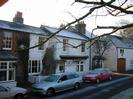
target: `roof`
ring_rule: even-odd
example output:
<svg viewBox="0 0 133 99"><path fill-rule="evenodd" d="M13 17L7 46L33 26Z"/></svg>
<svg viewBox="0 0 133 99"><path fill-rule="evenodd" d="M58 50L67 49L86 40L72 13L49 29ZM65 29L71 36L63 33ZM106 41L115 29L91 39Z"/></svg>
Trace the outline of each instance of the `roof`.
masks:
<svg viewBox="0 0 133 99"><path fill-rule="evenodd" d="M16 61L18 59L10 52L12 51L0 51L0 61Z"/></svg>
<svg viewBox="0 0 133 99"><path fill-rule="evenodd" d="M113 43L116 47L125 48L130 49L128 48L133 48L133 40L125 38L118 36L110 36L110 38Z"/></svg>
<svg viewBox="0 0 133 99"><path fill-rule="evenodd" d="M68 31L69 30L63 30L61 31L55 35L60 36L67 37L77 39L86 40L85 36L83 36L77 33ZM46 26L43 27L52 33L54 33L58 31L60 29L57 28Z"/></svg>
<svg viewBox="0 0 133 99"><path fill-rule="evenodd" d="M11 22L0 20L0 29L10 30L15 31L23 32L32 33L44 35L46 35L46 31L45 33L41 28L27 25L19 23Z"/></svg>

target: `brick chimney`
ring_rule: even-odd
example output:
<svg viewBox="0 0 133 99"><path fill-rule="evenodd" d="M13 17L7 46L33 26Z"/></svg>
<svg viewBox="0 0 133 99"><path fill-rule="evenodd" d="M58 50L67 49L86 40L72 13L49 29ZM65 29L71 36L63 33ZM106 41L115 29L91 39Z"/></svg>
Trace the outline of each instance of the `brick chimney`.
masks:
<svg viewBox="0 0 133 99"><path fill-rule="evenodd" d="M14 19L13 17L13 22L19 23L23 24L22 12L17 11L17 14L16 12Z"/></svg>
<svg viewBox="0 0 133 99"><path fill-rule="evenodd" d="M86 30L86 23L85 25L84 21L80 21L82 22L78 22L75 26L75 28L77 31L78 32L82 34L85 34Z"/></svg>

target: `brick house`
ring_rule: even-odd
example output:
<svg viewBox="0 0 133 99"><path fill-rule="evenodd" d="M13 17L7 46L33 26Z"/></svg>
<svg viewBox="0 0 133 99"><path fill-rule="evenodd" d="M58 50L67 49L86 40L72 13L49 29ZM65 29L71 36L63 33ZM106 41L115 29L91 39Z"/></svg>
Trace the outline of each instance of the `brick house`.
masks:
<svg viewBox="0 0 133 99"><path fill-rule="evenodd" d="M11 85L15 85L17 80L18 84L19 83L26 81L28 78L28 66L29 54L29 50L25 51L22 52L23 47L25 47L29 48L30 40L30 34L39 34L44 33L43 30L37 27L36 27L25 25L23 23L22 13L21 12L17 12L17 13L13 19L13 22L11 22L0 20L0 83L5 84L6 84L10 82ZM23 53L24 52L26 53Z"/></svg>

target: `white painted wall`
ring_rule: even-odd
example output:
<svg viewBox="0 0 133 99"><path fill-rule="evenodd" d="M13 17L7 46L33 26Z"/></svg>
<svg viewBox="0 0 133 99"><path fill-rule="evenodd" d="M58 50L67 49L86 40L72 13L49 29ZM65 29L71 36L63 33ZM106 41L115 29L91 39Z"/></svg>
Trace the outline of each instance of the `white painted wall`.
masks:
<svg viewBox="0 0 133 99"><path fill-rule="evenodd" d="M76 48L72 48L72 46L69 46L68 51L65 51L64 53L63 48L63 43L60 43L63 41L64 37L58 37L58 38L61 42L56 41L58 40L54 41L57 43L55 45L54 43L55 49L55 58L58 60L60 60L60 55L75 55L79 56L77 55L81 56L79 55L88 56L88 57L86 60L82 60L84 61L84 71L82 72L86 72L89 71L89 50L87 47L89 46L86 46L85 52L81 52L81 47ZM68 60L70 61L66 61L65 64L65 71L68 72L76 72L76 64L75 60ZM69 44L75 45L73 46L76 46L80 44L81 44L82 40L75 39L67 38L69 41L68 40ZM57 67L56 72L59 72L59 67Z"/></svg>
<svg viewBox="0 0 133 99"><path fill-rule="evenodd" d="M124 49L124 52L123 57L120 53L120 49L122 48L118 48L118 58L125 58L126 60L126 70L133 70L133 63L132 65L130 61L133 60L133 49Z"/></svg>
<svg viewBox="0 0 133 99"><path fill-rule="evenodd" d="M29 59L35 59L42 60L43 57L46 49L48 45L48 41L44 46L45 46L45 49L43 50L38 50L38 47L36 47L32 49L30 49L29 54ZM30 37L30 47L37 45L38 45L39 37L40 35L31 34Z"/></svg>
<svg viewBox="0 0 133 99"><path fill-rule="evenodd" d="M48 47L48 44L49 42L46 43L44 44L44 50L39 50L38 47L35 47L35 48L29 50L29 60L39 60L41 63L40 63L40 68L42 70L42 67L43 67L42 60L43 59L47 47ZM32 47L39 44L39 37L44 35L36 35L36 34L30 34L30 47ZM33 74L29 73L29 75L33 75ZM44 36L45 37L45 36Z"/></svg>
<svg viewBox="0 0 133 99"><path fill-rule="evenodd" d="M81 47L76 48L72 48L72 46L69 46L69 50L65 52L63 50L63 39L66 37L58 37L60 36L56 37L62 42L60 42L55 38L50 39L45 45L45 49L46 48L49 46L51 46L55 48L55 59L60 60L60 55L79 55L88 56L88 59L84 60L84 72L87 72L89 69L89 50L87 45L86 48L85 52L81 52ZM33 49L30 49L29 54L29 59L32 60L42 60L43 58L44 53L45 55L45 50L47 49L42 50L38 50L38 47L37 47ZM65 71L68 72L76 72L76 62L73 60L68 60L70 61L66 61L65 66ZM30 37L30 47L34 46L38 44L38 40L40 35L31 34ZM80 45L83 40L68 38L66 39L69 39L69 43L75 46ZM57 66L56 72L59 72L59 67Z"/></svg>

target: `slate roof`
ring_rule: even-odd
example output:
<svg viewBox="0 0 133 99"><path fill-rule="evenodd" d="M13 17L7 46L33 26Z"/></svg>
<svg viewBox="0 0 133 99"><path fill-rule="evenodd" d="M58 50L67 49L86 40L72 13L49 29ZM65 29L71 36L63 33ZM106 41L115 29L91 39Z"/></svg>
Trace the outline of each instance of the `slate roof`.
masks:
<svg viewBox="0 0 133 99"><path fill-rule="evenodd" d="M0 29L10 30L15 31L23 32L32 33L44 35L46 35L46 31L45 33L41 28L27 25L13 22L11 22L0 20Z"/></svg>
<svg viewBox="0 0 133 99"><path fill-rule="evenodd" d="M85 40L86 40L87 37L81 35L77 33L68 31L69 30L63 30L56 34L58 36L67 37L76 39ZM52 27L46 26L44 26L44 28L53 33L54 33L60 29Z"/></svg>
<svg viewBox="0 0 133 99"><path fill-rule="evenodd" d="M133 50L133 40L125 38L124 38L117 36L110 36L110 38L114 45L117 47L130 49L131 47Z"/></svg>
<svg viewBox="0 0 133 99"><path fill-rule="evenodd" d="M36 34L43 35L48 35L49 33L45 31L44 30L46 29L51 32L54 33L60 29L53 27L45 26L45 29L44 28L31 26L19 23L12 22L0 20L0 29L8 30L15 31L23 32ZM83 40L87 40L88 35L87 37L84 35L79 34L74 32L71 32L67 30L63 30L61 31L56 35L61 36L71 38ZM89 36L90 33L91 32L87 32Z"/></svg>

